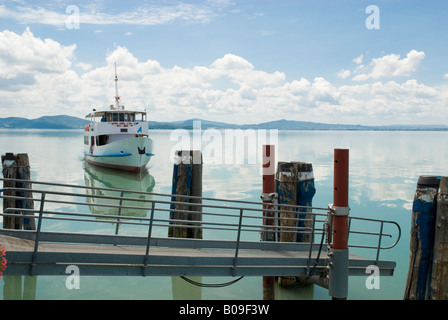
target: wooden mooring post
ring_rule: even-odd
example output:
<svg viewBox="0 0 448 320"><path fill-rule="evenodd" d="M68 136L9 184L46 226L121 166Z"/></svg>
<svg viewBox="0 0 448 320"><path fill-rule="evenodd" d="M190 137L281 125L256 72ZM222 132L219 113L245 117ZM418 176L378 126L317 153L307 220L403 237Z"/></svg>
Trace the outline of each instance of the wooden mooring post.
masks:
<svg viewBox="0 0 448 320"><path fill-rule="evenodd" d="M448 300L448 294L448 181L448 177L426 176L420 176L417 183L417 187L413 202L411 231L410 238L410 256L408 273L404 297L405 300L423 300L427 299L436 300Z"/></svg>
<svg viewBox="0 0 448 320"><path fill-rule="evenodd" d="M299 162L278 162L276 177L276 190L278 194L278 204L296 205L310 207L312 204L312 200L316 191L314 183L313 167L311 163ZM293 227L289 233L287 229L283 229L278 239L282 242L312 242L314 239L314 222L313 215L309 214L311 210L307 208L296 210L286 206L278 208L283 211L292 211L289 213L280 213L279 227ZM291 276L289 277L278 277L278 284L282 287L290 287L295 285L298 280L296 277ZM299 221L293 219L299 217Z"/></svg>
<svg viewBox="0 0 448 320"><path fill-rule="evenodd" d="M4 181L3 188L12 188L31 189L31 183L26 182L30 180L30 166L28 154L19 154L7 153L1 157L3 173L3 178L18 179L22 181ZM17 216L3 216L3 228L8 229L17 229L32 230L36 230L34 214L24 211L17 210L13 212L7 212ZM21 199L3 198L3 209L12 208L34 209L34 202L32 199L32 192L26 191L9 191L5 190L3 195L8 196L22 197L27 199Z"/></svg>
<svg viewBox="0 0 448 320"><path fill-rule="evenodd" d="M435 230L434 235L433 258L431 272L431 279L429 291L429 299L434 300L448 300L448 177L441 177L437 199L436 213Z"/></svg>
<svg viewBox="0 0 448 320"><path fill-rule="evenodd" d="M181 151L176 151L175 158L175 163L173 169L172 195L180 195L177 197L173 196L172 201L181 202L181 204L171 204L170 219L174 221L170 223L168 233L168 237L191 238L202 239L202 229L200 228L202 219L202 207L194 204L201 204L201 199L184 197L181 196L187 196L202 197L202 152L194 150L183 150ZM184 222L176 222L173 220L184 220ZM181 210L191 211L189 212L182 212Z"/></svg>

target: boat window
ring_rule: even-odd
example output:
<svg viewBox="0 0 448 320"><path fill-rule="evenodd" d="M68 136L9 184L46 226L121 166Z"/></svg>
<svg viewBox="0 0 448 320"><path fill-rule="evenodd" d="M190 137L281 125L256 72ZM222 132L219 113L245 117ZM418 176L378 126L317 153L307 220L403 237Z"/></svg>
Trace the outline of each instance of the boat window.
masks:
<svg viewBox="0 0 448 320"><path fill-rule="evenodd" d="M116 113L114 113L112 114L113 120L111 121L116 122L118 121L118 114Z"/></svg>
<svg viewBox="0 0 448 320"><path fill-rule="evenodd" d="M109 137L108 135L100 135L96 137L96 142L97 146L101 146L107 144Z"/></svg>
<svg viewBox="0 0 448 320"><path fill-rule="evenodd" d="M123 122L124 120L124 114L123 113L119 113L119 122Z"/></svg>
<svg viewBox="0 0 448 320"><path fill-rule="evenodd" d="M141 122L146 120L145 114L141 113L139 113L137 118L136 116L135 122Z"/></svg>
<svg viewBox="0 0 448 320"><path fill-rule="evenodd" d="M135 115L136 114L132 113L130 114L129 115L129 122L134 122L135 120Z"/></svg>

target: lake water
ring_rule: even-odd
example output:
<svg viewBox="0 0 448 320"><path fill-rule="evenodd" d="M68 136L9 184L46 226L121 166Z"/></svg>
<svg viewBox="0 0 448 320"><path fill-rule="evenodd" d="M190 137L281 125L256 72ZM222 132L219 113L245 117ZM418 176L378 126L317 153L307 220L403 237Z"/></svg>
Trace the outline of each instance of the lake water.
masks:
<svg viewBox="0 0 448 320"><path fill-rule="evenodd" d="M355 216L391 220L398 222L402 229L402 238L397 246L381 253L381 260L394 260L397 264L394 277L380 277L380 289L367 289L365 282L368 276L349 277L349 299L402 299L408 270L411 211L417 180L420 175L448 175L448 132L329 131L278 131L278 161L300 161L312 163L315 177L316 194L313 199L313 206L325 207L332 202L333 154L335 148L350 148L350 215ZM201 299L262 299L262 277L246 277L231 286L222 288L201 288L190 285L178 277L86 277L80 276L80 289L68 290L65 285L66 276L38 276L35 299ZM32 180L84 185L91 183L91 172L97 170L85 164L82 157L83 131L17 130L12 132L3 130L0 134L0 152L29 153L31 167ZM246 156L244 163L205 164L203 170L203 196L258 201L261 193L262 183L259 164L250 162L250 156ZM169 157L179 140L171 141L172 131L157 130L150 133L154 141L154 156L148 165L147 189L161 193L170 193L173 165ZM277 298L282 299L310 299L321 300L330 299L327 290L316 286L309 288L277 289ZM118 174L107 177L106 186L122 185L123 177ZM228 282L229 278L219 278L201 277L204 283ZM370 257L374 254L368 250L350 250L357 254ZM4 278L0 282L0 299L4 298Z"/></svg>

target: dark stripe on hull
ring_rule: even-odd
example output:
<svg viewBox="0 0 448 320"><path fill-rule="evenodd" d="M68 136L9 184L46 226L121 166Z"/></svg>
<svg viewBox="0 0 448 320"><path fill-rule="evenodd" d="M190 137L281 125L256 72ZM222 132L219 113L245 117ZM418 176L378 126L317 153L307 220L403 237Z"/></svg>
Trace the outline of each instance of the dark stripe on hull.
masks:
<svg viewBox="0 0 448 320"><path fill-rule="evenodd" d="M128 171L139 173L143 168L143 167L130 166L126 166L110 164L99 162L93 161L86 158L85 161L93 165L109 168Z"/></svg>

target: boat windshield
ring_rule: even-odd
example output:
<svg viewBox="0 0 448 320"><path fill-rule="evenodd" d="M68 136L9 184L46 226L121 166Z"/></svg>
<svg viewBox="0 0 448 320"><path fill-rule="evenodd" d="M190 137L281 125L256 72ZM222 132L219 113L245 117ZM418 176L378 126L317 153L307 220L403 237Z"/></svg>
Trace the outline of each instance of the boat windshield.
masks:
<svg viewBox="0 0 448 320"><path fill-rule="evenodd" d="M101 122L142 122L146 121L146 112L109 112L105 111L103 112L98 112L92 113L86 116L86 118L90 118L93 121L97 120L98 118L101 119Z"/></svg>
<svg viewBox="0 0 448 320"><path fill-rule="evenodd" d="M146 114L143 112L101 112L95 114L95 118L101 118L101 122L137 122L146 121Z"/></svg>

